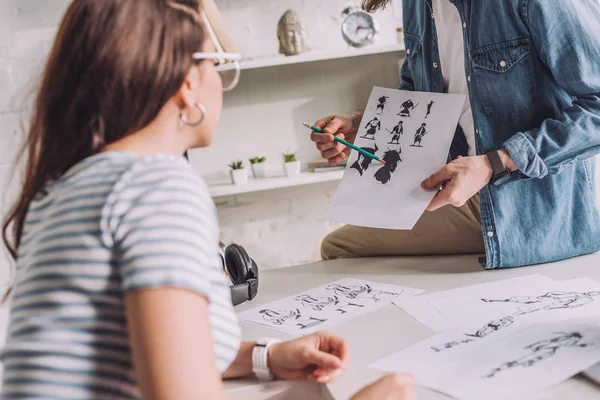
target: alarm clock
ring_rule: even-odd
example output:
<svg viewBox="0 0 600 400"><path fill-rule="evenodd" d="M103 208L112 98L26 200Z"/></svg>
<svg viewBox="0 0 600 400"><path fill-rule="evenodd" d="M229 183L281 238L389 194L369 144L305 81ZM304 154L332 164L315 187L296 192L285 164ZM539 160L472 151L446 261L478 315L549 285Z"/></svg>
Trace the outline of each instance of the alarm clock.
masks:
<svg viewBox="0 0 600 400"><path fill-rule="evenodd" d="M360 9L348 7L343 10L342 15L344 18L342 24L342 35L345 41L351 46L359 48L373 43L375 37L379 30L377 22L372 15Z"/></svg>

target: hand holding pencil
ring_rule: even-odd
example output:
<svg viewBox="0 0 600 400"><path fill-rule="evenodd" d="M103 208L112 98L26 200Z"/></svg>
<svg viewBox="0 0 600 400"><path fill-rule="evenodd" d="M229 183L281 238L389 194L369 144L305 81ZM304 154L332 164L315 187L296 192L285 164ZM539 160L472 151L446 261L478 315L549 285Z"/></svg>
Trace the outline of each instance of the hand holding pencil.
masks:
<svg viewBox="0 0 600 400"><path fill-rule="evenodd" d="M363 152L362 150L353 145L358 131L362 113L355 113L348 116L331 115L320 120L315 123L314 127L321 129L323 133L314 130L311 134L311 140L316 143L316 147L320 151L323 158L328 160L329 165L333 166L337 165L346 159L351 150L351 147L358 151ZM377 157L370 154L368 155L384 164L384 161ZM309 123L304 125L312 129Z"/></svg>

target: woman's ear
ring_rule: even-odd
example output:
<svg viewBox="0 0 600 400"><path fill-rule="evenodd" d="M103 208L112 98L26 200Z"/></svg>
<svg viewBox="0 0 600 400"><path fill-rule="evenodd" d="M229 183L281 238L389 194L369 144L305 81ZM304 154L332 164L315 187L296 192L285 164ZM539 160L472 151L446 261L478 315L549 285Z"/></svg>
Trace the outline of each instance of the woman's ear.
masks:
<svg viewBox="0 0 600 400"><path fill-rule="evenodd" d="M189 108L193 108L198 101L195 97L195 93L200 80L200 73L196 67L192 67L186 76L181 86L176 95L178 104L181 109Z"/></svg>

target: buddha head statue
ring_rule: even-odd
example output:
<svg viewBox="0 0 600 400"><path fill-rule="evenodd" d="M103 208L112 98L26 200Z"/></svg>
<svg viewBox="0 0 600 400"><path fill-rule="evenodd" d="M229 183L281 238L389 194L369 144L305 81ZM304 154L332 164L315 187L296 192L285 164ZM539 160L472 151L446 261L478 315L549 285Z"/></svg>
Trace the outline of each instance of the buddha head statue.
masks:
<svg viewBox="0 0 600 400"><path fill-rule="evenodd" d="M287 10L280 19L278 25L278 37L280 45L279 52L287 56L296 55L306 51L308 47L306 31L304 24L298 13L292 10Z"/></svg>

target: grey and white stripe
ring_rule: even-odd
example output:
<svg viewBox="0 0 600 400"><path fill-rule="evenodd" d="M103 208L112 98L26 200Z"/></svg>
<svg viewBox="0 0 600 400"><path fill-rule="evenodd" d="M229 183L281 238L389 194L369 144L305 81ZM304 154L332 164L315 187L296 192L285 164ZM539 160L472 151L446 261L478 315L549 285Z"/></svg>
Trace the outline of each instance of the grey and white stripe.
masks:
<svg viewBox="0 0 600 400"><path fill-rule="evenodd" d="M174 286L195 291L209 300L210 320L219 370L224 371L236 356L240 343L240 330L231 302L227 280L221 268L217 251L218 227L215 207L204 183L181 156L139 156L124 152L105 152L84 160L47 188L47 194L31 203L26 219L20 247L7 344L0 355L4 368L2 398L86 399L107 398L138 399L140 395L134 375L125 321L124 295L130 291L153 287Z"/></svg>

